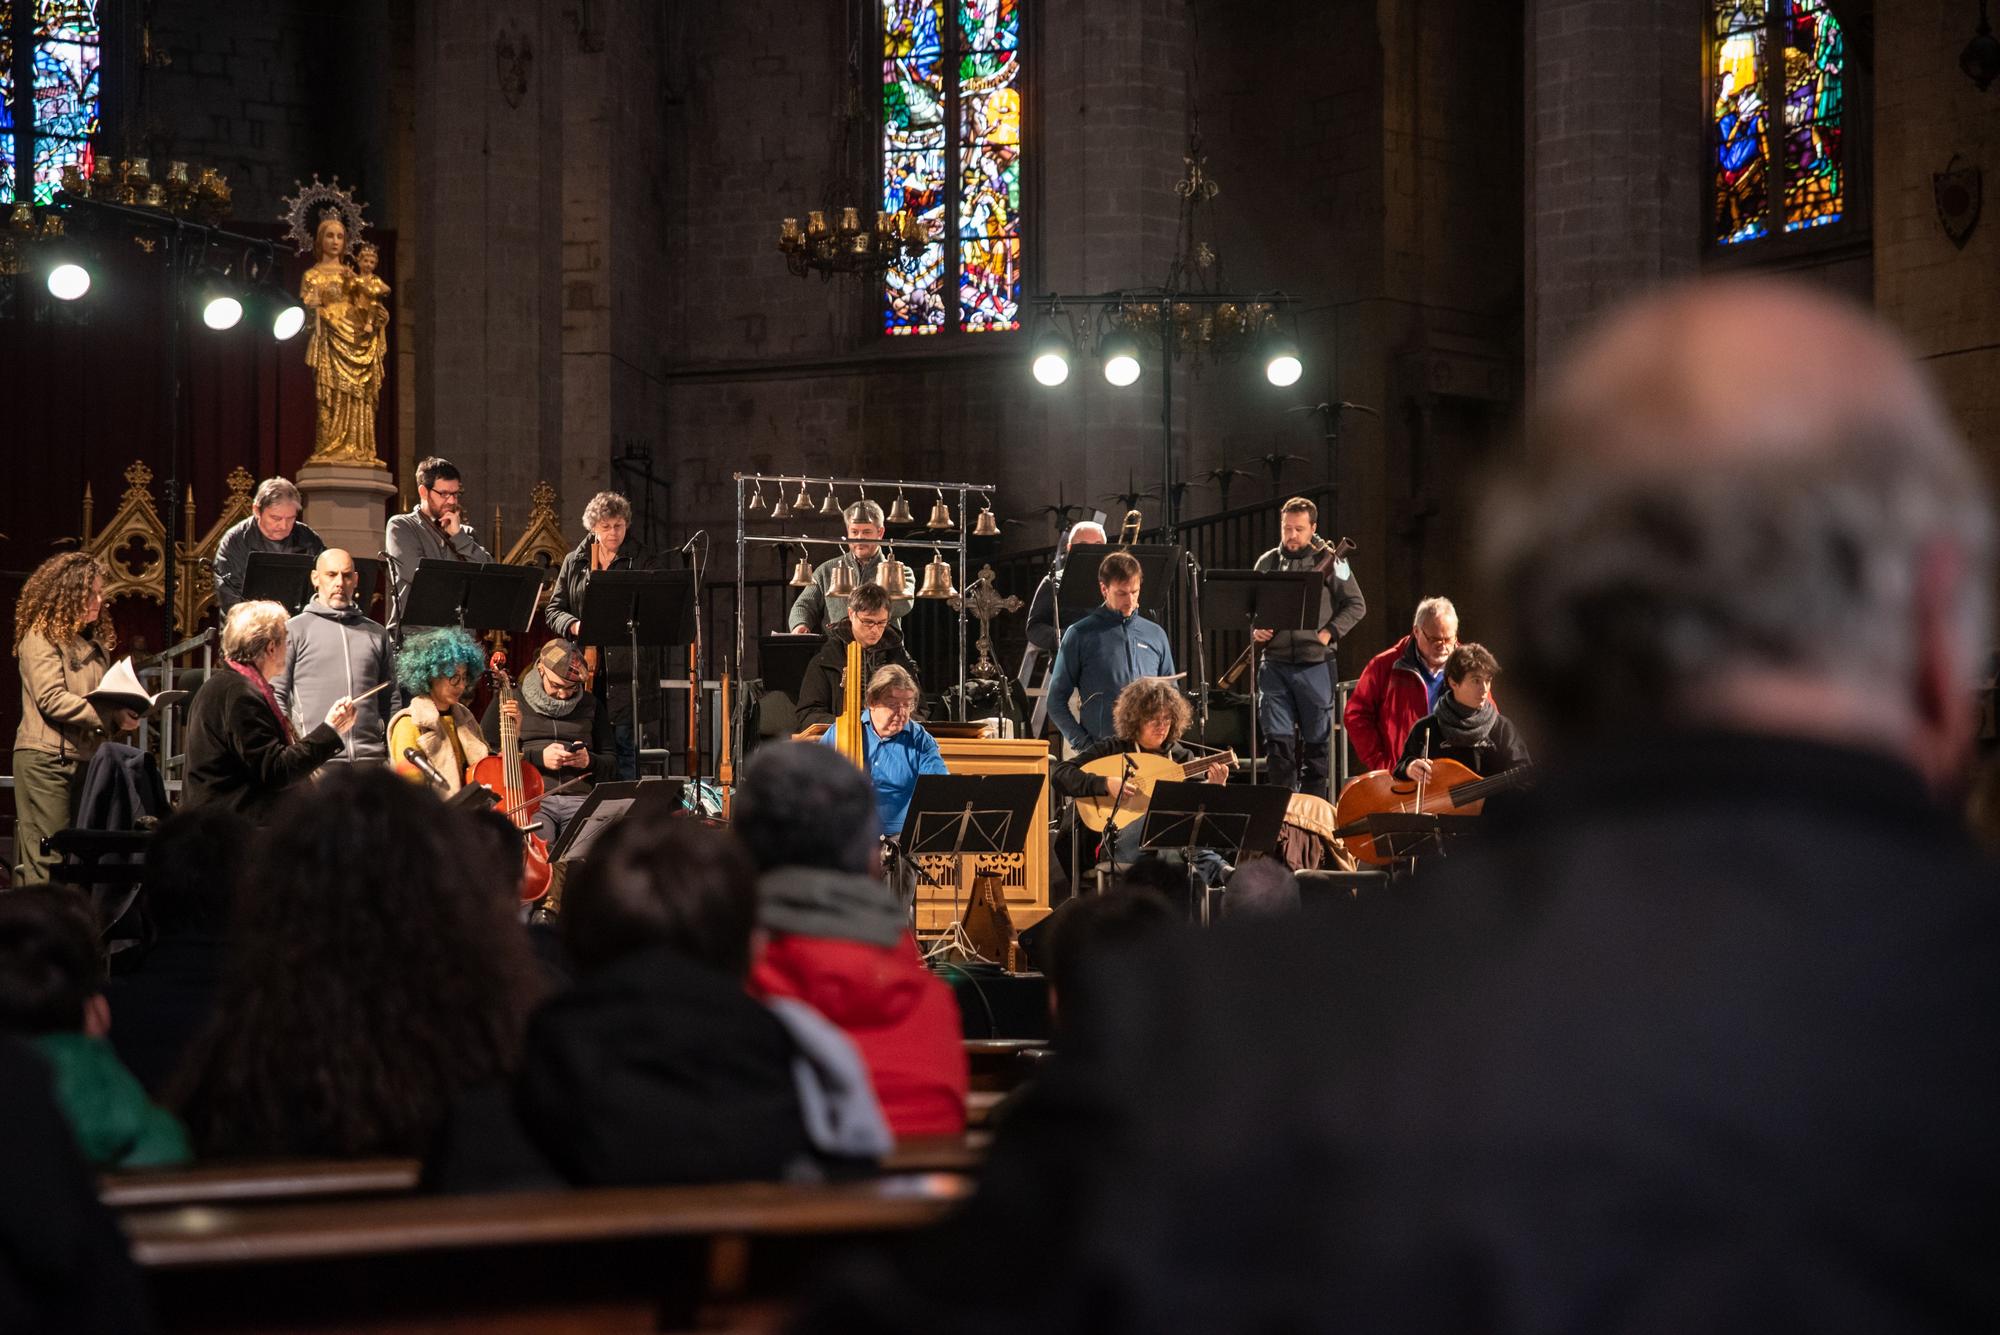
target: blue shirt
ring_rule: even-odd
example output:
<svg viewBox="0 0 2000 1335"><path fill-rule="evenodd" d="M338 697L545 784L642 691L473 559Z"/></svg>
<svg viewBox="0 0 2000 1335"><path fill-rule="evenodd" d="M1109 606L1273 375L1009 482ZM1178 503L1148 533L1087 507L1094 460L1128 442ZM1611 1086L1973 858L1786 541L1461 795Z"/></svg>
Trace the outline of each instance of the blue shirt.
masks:
<svg viewBox="0 0 2000 1335"><path fill-rule="evenodd" d="M881 832L889 837L901 834L919 774L945 774L950 773L942 760L936 740L916 721L908 721L900 731L885 740L876 733L870 716L864 711L863 734L866 765L876 796ZM830 726L820 739L821 745L835 745L835 729Z"/></svg>
<svg viewBox="0 0 2000 1335"><path fill-rule="evenodd" d="M1429 708L1434 711L1446 685L1445 668L1441 666L1435 670L1431 669L1418 652L1413 634L1410 644L1399 661L1399 666L1409 667L1426 685Z"/></svg>
<svg viewBox="0 0 2000 1335"><path fill-rule="evenodd" d="M1175 669L1171 647L1163 627L1137 614L1126 617L1102 605L1064 630L1046 689L1047 712L1067 741L1077 750L1115 735L1112 712L1119 693L1133 681L1146 676L1173 676ZM1081 697L1081 714L1072 712L1068 699L1073 690Z"/></svg>

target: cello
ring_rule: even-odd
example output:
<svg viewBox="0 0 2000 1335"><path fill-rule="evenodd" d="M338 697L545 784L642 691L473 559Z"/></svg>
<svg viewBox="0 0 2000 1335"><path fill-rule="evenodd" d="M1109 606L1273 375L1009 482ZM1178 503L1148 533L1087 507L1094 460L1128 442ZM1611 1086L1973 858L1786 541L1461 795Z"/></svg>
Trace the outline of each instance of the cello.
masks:
<svg viewBox="0 0 2000 1335"><path fill-rule="evenodd" d="M522 903L532 903L547 894L552 876L546 841L533 832L545 783L539 771L522 763L518 723L503 706L516 699L511 678L503 668L493 668L502 707L499 713L500 751L477 762L468 781L494 793L502 812L523 832L523 867L518 893Z"/></svg>
<svg viewBox="0 0 2000 1335"><path fill-rule="evenodd" d="M1533 777L1533 766L1522 765L1485 778L1456 760L1437 758L1428 782L1396 778L1392 770L1372 771L1352 779L1339 795L1336 818L1339 826L1331 833L1358 862L1379 866L1394 860L1387 850L1378 849L1365 824L1366 817L1377 814L1470 816L1482 813L1485 798L1525 784Z"/></svg>

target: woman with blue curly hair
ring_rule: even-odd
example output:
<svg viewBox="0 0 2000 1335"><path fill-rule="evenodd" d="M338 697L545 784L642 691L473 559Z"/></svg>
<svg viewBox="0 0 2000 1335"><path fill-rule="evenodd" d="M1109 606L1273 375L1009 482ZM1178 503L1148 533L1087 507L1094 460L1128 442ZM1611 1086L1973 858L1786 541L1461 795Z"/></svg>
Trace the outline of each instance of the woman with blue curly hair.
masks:
<svg viewBox="0 0 2000 1335"><path fill-rule="evenodd" d="M396 676L410 703L391 718L388 731L390 757L397 772L419 782L430 781L420 768L406 759L406 750L415 749L443 779L445 796L462 789L473 768L491 751L473 714L460 700L469 692L474 674L483 670L486 662L472 636L456 628L437 628L409 634L396 658ZM511 707L513 720L518 726L518 704L512 701L501 707L504 715Z"/></svg>

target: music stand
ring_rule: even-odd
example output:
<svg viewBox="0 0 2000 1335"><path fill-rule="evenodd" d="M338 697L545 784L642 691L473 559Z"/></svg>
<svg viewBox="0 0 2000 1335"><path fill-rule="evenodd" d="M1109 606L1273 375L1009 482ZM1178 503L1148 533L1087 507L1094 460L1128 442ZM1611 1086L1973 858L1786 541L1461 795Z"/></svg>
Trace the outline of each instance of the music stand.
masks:
<svg viewBox="0 0 2000 1335"><path fill-rule="evenodd" d="M634 812L647 817L670 815L681 811L685 784L679 779L652 778L633 781L607 781L598 783L590 789L583 804L564 826L563 832L550 852L550 863L578 860L587 855L594 842L616 821Z"/></svg>
<svg viewBox="0 0 2000 1335"><path fill-rule="evenodd" d="M1205 630L1241 630L1250 634L1250 754L1253 775L1261 774L1259 732L1260 693L1257 628L1275 631L1312 628L1325 580L1315 571L1284 571L1210 570L1207 575L1201 606Z"/></svg>
<svg viewBox="0 0 2000 1335"><path fill-rule="evenodd" d="M640 705L640 645L658 648L692 643L694 574L690 571L604 570L591 573L586 585L581 619L587 630L579 642L601 648L623 644L632 651L630 684L635 754L644 747Z"/></svg>
<svg viewBox="0 0 2000 1335"><path fill-rule="evenodd" d="M1371 839L1373 853L1394 862L1413 862L1428 844L1441 856L1447 855L1447 840L1478 834L1480 827L1480 816L1407 812L1376 812L1343 826L1335 832L1336 837L1347 838L1359 833Z"/></svg>
<svg viewBox="0 0 2000 1335"><path fill-rule="evenodd" d="M534 567L515 566L495 562L475 563L427 558L419 561L405 598L399 625L405 628L453 626L469 632L501 631L520 632L531 628L539 600L542 572Z"/></svg>
<svg viewBox="0 0 2000 1335"><path fill-rule="evenodd" d="M288 615L296 616L311 596L310 576L317 558L301 553L254 552L248 555L241 601L276 601L285 607Z"/></svg>
<svg viewBox="0 0 2000 1335"><path fill-rule="evenodd" d="M1219 785L1196 781L1156 783L1142 827L1140 850L1182 849L1191 900L1201 903L1204 926L1207 918L1207 896L1196 886L1195 850L1208 847L1223 852L1226 860L1233 862L1246 849L1269 852L1277 843L1291 797L1286 789L1256 785Z"/></svg>
<svg viewBox="0 0 2000 1335"><path fill-rule="evenodd" d="M1046 779L1040 774L992 775L925 775L918 776L901 834L902 855L912 860L923 855L1011 854L1023 852L1034 822L1034 811ZM953 924L925 956L927 962L954 950L965 960L984 960L964 931L957 876L953 879Z"/></svg>
<svg viewBox="0 0 2000 1335"><path fill-rule="evenodd" d="M1171 603L1172 581L1181 561L1179 547L1154 544L1135 544L1128 548L1088 545L1080 549L1072 548L1067 558L1055 601L1058 635L1076 620L1104 604L1097 571L1104 557L1121 550L1138 560L1141 567L1140 614L1164 625L1167 618L1161 612ZM1090 558L1093 551L1098 554L1095 561Z"/></svg>

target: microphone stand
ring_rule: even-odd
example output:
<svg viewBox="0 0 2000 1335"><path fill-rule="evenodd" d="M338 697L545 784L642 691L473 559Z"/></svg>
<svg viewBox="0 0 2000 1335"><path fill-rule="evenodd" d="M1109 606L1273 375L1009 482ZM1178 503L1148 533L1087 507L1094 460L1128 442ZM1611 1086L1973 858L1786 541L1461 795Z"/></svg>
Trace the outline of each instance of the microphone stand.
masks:
<svg viewBox="0 0 2000 1335"><path fill-rule="evenodd" d="M1130 781L1138 768L1129 751L1123 754L1124 781L1115 799L1105 825L1103 844L1106 858L1115 876L1118 866L1117 855L1118 829L1116 818L1124 803L1126 796L1131 790Z"/></svg>
<svg viewBox="0 0 2000 1335"><path fill-rule="evenodd" d="M1196 699L1197 703L1196 724L1205 746L1207 742L1206 731L1210 717L1209 683L1206 664L1200 594L1202 568L1192 549L1188 548L1183 551L1189 568L1195 647L1194 659L1197 676Z"/></svg>

